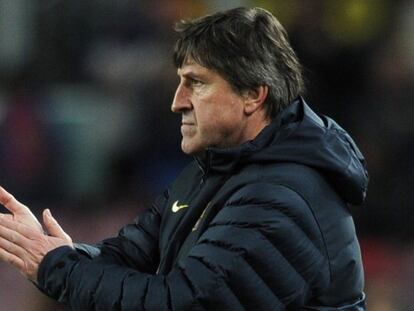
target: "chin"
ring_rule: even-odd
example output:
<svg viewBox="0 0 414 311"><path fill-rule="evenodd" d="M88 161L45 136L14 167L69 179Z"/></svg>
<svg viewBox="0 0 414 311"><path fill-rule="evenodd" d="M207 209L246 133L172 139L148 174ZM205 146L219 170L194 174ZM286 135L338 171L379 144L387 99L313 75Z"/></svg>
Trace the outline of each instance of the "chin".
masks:
<svg viewBox="0 0 414 311"><path fill-rule="evenodd" d="M200 147L202 146L198 146L195 144L187 143L183 141L181 145L182 152L188 155L197 156L204 154L205 150L205 148Z"/></svg>
<svg viewBox="0 0 414 311"><path fill-rule="evenodd" d="M191 155L195 152L194 151L191 145L189 144L184 143L186 142L182 142L181 146L182 152L186 154Z"/></svg>

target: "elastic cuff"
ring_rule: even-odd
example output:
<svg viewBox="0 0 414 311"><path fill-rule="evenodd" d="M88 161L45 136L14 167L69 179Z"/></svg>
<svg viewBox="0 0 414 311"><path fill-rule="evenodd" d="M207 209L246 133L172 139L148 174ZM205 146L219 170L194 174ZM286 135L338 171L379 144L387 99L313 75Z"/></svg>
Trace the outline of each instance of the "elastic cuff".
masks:
<svg viewBox="0 0 414 311"><path fill-rule="evenodd" d="M69 246L61 246L47 253L39 265L38 272L37 281L37 285L41 288L43 292L47 293L45 286L47 285L45 284L47 277L47 275L50 269L54 269L56 267L62 269L65 264L65 257L69 256L75 259L74 256L78 257L76 250ZM70 254L73 253L74 255Z"/></svg>

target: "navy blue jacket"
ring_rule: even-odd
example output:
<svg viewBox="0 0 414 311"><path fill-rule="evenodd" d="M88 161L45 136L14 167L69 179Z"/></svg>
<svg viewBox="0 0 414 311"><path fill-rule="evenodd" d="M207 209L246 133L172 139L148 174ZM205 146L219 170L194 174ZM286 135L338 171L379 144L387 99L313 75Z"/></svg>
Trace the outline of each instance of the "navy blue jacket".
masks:
<svg viewBox="0 0 414 311"><path fill-rule="evenodd" d="M133 223L124 227L117 237L105 240L97 246L77 245L77 250L64 246L48 253L39 267L38 285L48 295L67 304L74 310L322 310L365 310L363 267L353 221L347 204L361 204L365 197L368 180L364 159L349 135L331 119L317 116L300 98L289 106L253 140L232 149L209 149L204 160L191 163L153 206Z"/></svg>

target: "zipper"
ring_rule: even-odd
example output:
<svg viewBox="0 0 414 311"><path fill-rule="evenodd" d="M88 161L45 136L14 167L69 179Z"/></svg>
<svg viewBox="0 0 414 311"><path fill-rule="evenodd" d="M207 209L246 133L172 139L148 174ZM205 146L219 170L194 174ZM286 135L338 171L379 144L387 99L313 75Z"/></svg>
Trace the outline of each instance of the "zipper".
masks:
<svg viewBox="0 0 414 311"><path fill-rule="evenodd" d="M199 157L195 157L197 164L202 173L202 175L199 186L201 187L204 183L207 178L208 172L209 174L210 160L210 152L207 148L205 155L205 159L204 161L200 158Z"/></svg>

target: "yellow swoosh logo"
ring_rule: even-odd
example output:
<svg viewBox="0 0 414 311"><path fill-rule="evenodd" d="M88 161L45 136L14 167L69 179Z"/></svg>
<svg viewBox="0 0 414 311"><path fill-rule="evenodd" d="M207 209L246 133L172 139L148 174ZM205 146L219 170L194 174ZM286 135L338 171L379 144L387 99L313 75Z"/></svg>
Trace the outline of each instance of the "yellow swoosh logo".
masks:
<svg viewBox="0 0 414 311"><path fill-rule="evenodd" d="M188 206L187 204L183 204L179 205L178 202L180 201L176 200L178 201L175 201L172 207L172 211L175 213L182 209L187 208Z"/></svg>

